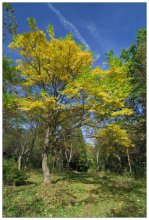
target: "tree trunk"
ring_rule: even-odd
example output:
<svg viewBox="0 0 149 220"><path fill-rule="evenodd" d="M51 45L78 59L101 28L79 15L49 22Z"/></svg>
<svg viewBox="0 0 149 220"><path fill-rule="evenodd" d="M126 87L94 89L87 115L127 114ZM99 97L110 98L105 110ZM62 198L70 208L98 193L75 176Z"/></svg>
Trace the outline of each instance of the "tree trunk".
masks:
<svg viewBox="0 0 149 220"><path fill-rule="evenodd" d="M48 153L46 152L44 152L42 156L42 168L44 175L44 183L50 183L51 182L50 178L50 174L48 164Z"/></svg>
<svg viewBox="0 0 149 220"><path fill-rule="evenodd" d="M96 170L98 173L99 169L99 150L97 150L96 157Z"/></svg>
<svg viewBox="0 0 149 220"><path fill-rule="evenodd" d="M44 176L44 183L51 183L50 176L50 174L48 164L48 153L49 141L50 133L50 129L48 126L46 133L44 145L42 157L42 168Z"/></svg>
<svg viewBox="0 0 149 220"><path fill-rule="evenodd" d="M18 159L18 170L21 170L21 168L22 156L20 155Z"/></svg>
<svg viewBox="0 0 149 220"><path fill-rule="evenodd" d="M132 173L131 163L128 147L127 149L127 156L128 160L129 170L130 176Z"/></svg>
<svg viewBox="0 0 149 220"><path fill-rule="evenodd" d="M52 173L54 173L55 167L55 155L52 162Z"/></svg>

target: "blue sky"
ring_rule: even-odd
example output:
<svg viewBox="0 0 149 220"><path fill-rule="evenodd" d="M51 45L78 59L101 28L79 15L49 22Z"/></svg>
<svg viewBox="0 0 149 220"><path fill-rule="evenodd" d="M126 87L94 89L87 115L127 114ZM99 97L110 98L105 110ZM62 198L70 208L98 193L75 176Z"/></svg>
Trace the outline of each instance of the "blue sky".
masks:
<svg viewBox="0 0 149 220"><path fill-rule="evenodd" d="M100 55L98 62L101 66L101 62L105 61L105 52L113 49L118 56L123 48L128 48L131 44L135 42L135 36L139 28L146 27L146 3L53 3L49 5L49 7L47 3L13 3L17 19L18 25L18 32L22 33L29 30L27 24L27 17L33 17L36 19L38 27L45 31L48 24L53 24L55 31L55 36L58 37L65 36L68 32L73 32L75 40L79 42L81 41L87 45L93 52ZM6 44L3 49L8 53L10 51L6 49ZM17 57L12 51L10 56Z"/></svg>
<svg viewBox="0 0 149 220"><path fill-rule="evenodd" d="M55 31L55 36L58 38L64 36L70 32L74 33L74 39L81 43L85 43L86 47L90 48L91 51L100 56L96 63L98 65L103 66L102 64L105 60L105 52L106 52L112 49L115 51L116 55L120 55L122 48L129 48L130 44L135 43L135 38L137 31L141 28L146 27L146 3L53 3L48 5L48 3L13 3L17 19L18 27L18 32L22 33L29 30L27 23L27 18L32 17L36 19L37 25L40 28L44 31L46 31L46 29L49 24L53 24ZM8 37L4 45L4 49L5 53L9 53L12 58L16 59L19 57L15 52L11 51L6 47L9 41ZM93 143L93 140L86 137L86 132L82 129L86 142Z"/></svg>

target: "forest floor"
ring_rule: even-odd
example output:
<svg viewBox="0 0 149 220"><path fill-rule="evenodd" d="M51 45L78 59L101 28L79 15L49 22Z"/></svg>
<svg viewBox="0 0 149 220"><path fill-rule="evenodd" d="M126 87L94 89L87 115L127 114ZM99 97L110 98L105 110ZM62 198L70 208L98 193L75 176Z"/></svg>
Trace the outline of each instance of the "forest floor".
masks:
<svg viewBox="0 0 149 220"><path fill-rule="evenodd" d="M43 179L43 174L39 171L31 171L29 180L26 185L13 187L11 186L5 186L3 189L3 217L146 217L146 183L145 179L135 179L127 176L105 173L102 172L97 174L81 173L70 173L52 174L52 185L46 185L42 183Z"/></svg>

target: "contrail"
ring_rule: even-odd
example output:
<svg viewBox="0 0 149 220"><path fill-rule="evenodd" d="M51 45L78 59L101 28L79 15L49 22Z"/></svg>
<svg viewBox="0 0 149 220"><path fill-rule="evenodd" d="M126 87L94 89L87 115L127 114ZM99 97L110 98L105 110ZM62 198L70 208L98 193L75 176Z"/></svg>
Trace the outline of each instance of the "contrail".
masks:
<svg viewBox="0 0 149 220"><path fill-rule="evenodd" d="M70 32L82 43L86 46L86 48L90 50L90 47L81 35L75 26L62 15L58 10L49 3L48 2L48 7L55 13L64 27Z"/></svg>

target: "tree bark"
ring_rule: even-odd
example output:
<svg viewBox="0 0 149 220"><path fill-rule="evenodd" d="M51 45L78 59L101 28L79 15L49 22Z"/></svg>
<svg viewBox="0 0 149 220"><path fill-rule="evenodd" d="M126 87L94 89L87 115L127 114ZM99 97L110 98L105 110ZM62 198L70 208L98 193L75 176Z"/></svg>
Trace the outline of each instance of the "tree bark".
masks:
<svg viewBox="0 0 149 220"><path fill-rule="evenodd" d="M97 150L96 157L96 170L98 173L99 169L99 150Z"/></svg>
<svg viewBox="0 0 149 220"><path fill-rule="evenodd" d="M18 159L18 170L21 170L21 168L22 156L20 155Z"/></svg>
<svg viewBox="0 0 149 220"><path fill-rule="evenodd" d="M129 170L130 176L132 173L131 163L128 147L127 149L127 156L128 160Z"/></svg>
<svg viewBox="0 0 149 220"><path fill-rule="evenodd" d="M50 133L50 129L48 126L46 133L44 145L42 157L42 168L44 176L44 183L51 183L50 174L48 164L48 153L49 141Z"/></svg>

